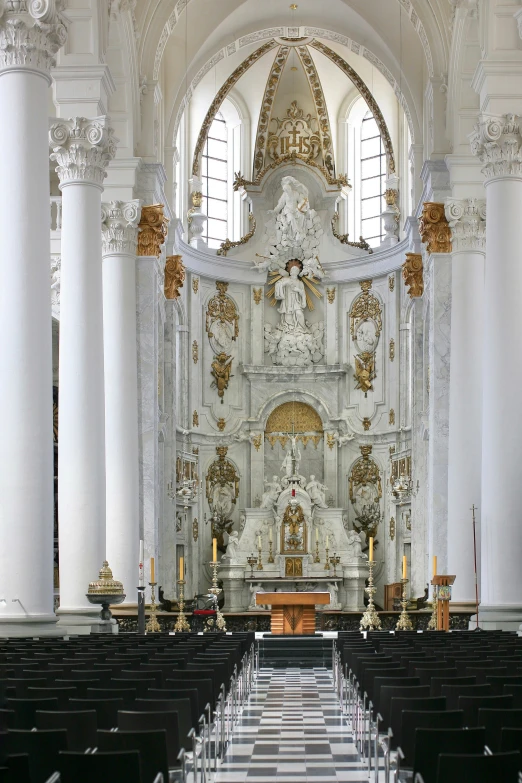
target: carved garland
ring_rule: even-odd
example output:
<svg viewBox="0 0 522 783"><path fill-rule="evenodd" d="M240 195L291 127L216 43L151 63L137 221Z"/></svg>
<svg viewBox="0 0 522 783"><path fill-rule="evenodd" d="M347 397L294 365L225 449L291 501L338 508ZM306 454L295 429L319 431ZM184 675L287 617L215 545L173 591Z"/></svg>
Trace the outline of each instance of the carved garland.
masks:
<svg viewBox="0 0 522 783"><path fill-rule="evenodd" d="M275 40L270 40L264 44L243 61L234 71L224 83L217 93L209 108L199 134L194 153L192 172L193 176L200 177L200 171L201 157L210 127L215 117L227 95L244 73L256 62L264 55L278 45Z"/></svg>
<svg viewBox="0 0 522 783"><path fill-rule="evenodd" d="M262 171L265 163L268 137L268 128L272 107L280 80L291 48L287 46L281 46L275 57L266 85L262 102L256 137L256 141L254 155L254 166L253 168L254 178Z"/></svg>
<svg viewBox="0 0 522 783"><path fill-rule="evenodd" d="M402 276L405 283L409 290L408 291L410 298L419 297L423 295L424 286L423 277L423 268L422 255L414 253L406 253L406 259L402 266Z"/></svg>
<svg viewBox="0 0 522 783"><path fill-rule="evenodd" d="M352 242L348 240L348 234L341 235L337 231L337 225L339 218L339 214L336 210L333 215L331 220L332 232L335 238L343 244L361 249L367 250L369 254L373 254L373 250L361 235L359 242Z"/></svg>
<svg viewBox="0 0 522 783"><path fill-rule="evenodd" d="M336 186L340 189L344 186L348 186L348 179L346 175L338 175L335 179L330 175L324 165L317 163L306 155L293 152L284 155L275 160L261 171L254 180L248 180L239 172L235 174L235 178L233 184L233 189L236 191L243 187L246 189L250 186L256 186L260 185L263 179L268 172L286 163L290 163L294 165L297 161L301 161L306 165L315 168L321 172L328 185Z"/></svg>
<svg viewBox="0 0 522 783"><path fill-rule="evenodd" d="M236 241L232 241L227 238L220 246L217 251L217 255L226 257L229 250L236 247L246 244L254 235L256 230L257 225L253 213L249 213L249 222L251 223L251 227L248 233Z"/></svg>
<svg viewBox="0 0 522 783"><path fill-rule="evenodd" d="M310 46L318 50L338 66L352 82L359 91L372 112L379 129L385 150L386 150L388 174L395 173L396 168L392 142L385 120L379 107L372 94L365 83L352 67L339 55L319 40L315 40L311 42Z"/></svg>
<svg viewBox="0 0 522 783"><path fill-rule="evenodd" d="M170 300L179 298L180 290L183 286L186 276L185 268L183 264L181 254L167 257L165 266L164 277L164 292L165 298Z"/></svg>
<svg viewBox="0 0 522 783"><path fill-rule="evenodd" d="M332 176L335 176L335 167L332 140L332 136L326 102L321 83L313 60L306 46L299 46L297 51L306 74L316 109L322 146L323 164Z"/></svg>

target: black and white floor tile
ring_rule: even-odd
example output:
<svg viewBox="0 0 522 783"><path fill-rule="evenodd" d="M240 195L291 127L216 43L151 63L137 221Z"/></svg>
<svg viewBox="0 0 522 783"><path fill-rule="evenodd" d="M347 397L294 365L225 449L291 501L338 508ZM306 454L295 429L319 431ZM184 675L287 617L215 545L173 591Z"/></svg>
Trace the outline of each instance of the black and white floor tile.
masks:
<svg viewBox="0 0 522 783"><path fill-rule="evenodd" d="M225 758L215 778L216 783L291 783L368 783L368 769L356 750L346 718L342 715L332 684L331 672L324 669L266 669L261 671L255 688L235 730Z"/></svg>

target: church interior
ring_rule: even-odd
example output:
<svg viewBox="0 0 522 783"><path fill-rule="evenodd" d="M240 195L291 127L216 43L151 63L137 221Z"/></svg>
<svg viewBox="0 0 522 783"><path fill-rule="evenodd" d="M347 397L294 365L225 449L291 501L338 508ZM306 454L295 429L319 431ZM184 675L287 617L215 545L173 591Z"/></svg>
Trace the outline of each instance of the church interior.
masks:
<svg viewBox="0 0 522 783"><path fill-rule="evenodd" d="M5 414L0 453L0 783L157 783L328 782L499 783L522 780L522 531L519 489L522 440L518 435L522 361L522 9L519 0L84 0L0 0L0 249L0 401Z"/></svg>

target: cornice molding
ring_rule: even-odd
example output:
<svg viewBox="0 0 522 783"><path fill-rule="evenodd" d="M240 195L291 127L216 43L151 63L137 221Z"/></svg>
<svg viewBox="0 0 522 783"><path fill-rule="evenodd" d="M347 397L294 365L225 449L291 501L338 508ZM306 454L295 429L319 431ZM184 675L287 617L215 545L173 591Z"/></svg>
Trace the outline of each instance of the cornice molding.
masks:
<svg viewBox="0 0 522 783"><path fill-rule="evenodd" d="M136 256L137 252L138 234L141 215L141 200L133 200L128 202L118 201L112 201L108 203L102 203L102 256L121 254L132 256Z"/></svg>
<svg viewBox="0 0 522 783"><path fill-rule="evenodd" d="M485 178L485 184L494 179L501 178L522 178L522 136L520 126L520 116L513 114L506 114L497 116L482 114L469 137L472 153L477 156L483 165L482 172Z"/></svg>
<svg viewBox="0 0 522 783"><path fill-rule="evenodd" d="M63 0L0 0L0 74L5 71L25 69L39 72L47 78L50 84L50 69L56 65L56 54L68 39L65 18L62 14Z"/></svg>
<svg viewBox="0 0 522 783"><path fill-rule="evenodd" d="M486 248L486 202L475 198L463 199L447 198L445 205L445 213L451 232L453 253L471 251L485 252Z"/></svg>
<svg viewBox="0 0 522 783"><path fill-rule="evenodd" d="M79 117L66 120L53 121L50 128L49 135L50 146L52 151L50 158L58 164L55 169L60 179L60 187L80 182L97 186L102 190L107 167L115 155L118 139L115 138L113 130L110 126L110 120L106 115L90 119Z"/></svg>

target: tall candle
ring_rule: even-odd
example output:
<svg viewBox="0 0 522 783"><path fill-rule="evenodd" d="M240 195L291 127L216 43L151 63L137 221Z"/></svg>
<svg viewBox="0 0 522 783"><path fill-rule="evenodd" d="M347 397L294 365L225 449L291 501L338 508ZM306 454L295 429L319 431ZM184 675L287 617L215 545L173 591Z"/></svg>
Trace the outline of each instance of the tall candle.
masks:
<svg viewBox="0 0 522 783"><path fill-rule="evenodd" d="M317 543L319 539L319 537L318 528L316 526L315 531L315 539Z"/></svg>
<svg viewBox="0 0 522 783"><path fill-rule="evenodd" d="M325 548L328 549L329 547L329 536L327 535L326 537Z"/></svg>
<svg viewBox="0 0 522 783"><path fill-rule="evenodd" d="M184 557L180 555L179 562L179 576L180 580L184 580Z"/></svg>
<svg viewBox="0 0 522 783"><path fill-rule="evenodd" d="M407 559L405 555L403 556L402 569L402 577L403 579L407 579Z"/></svg>
<svg viewBox="0 0 522 783"><path fill-rule="evenodd" d="M139 556L139 582L138 587L144 587L144 541L140 539Z"/></svg>
<svg viewBox="0 0 522 783"><path fill-rule="evenodd" d="M217 562L217 539L215 538L213 538L213 562Z"/></svg>
<svg viewBox="0 0 522 783"><path fill-rule="evenodd" d="M261 537L262 536L258 535L258 549L261 549Z"/></svg>
<svg viewBox="0 0 522 783"><path fill-rule="evenodd" d="M155 568L154 557L150 557L150 579L151 583L155 583Z"/></svg>
<svg viewBox="0 0 522 783"><path fill-rule="evenodd" d="M269 541L272 542L272 527L269 527Z"/></svg>
<svg viewBox="0 0 522 783"><path fill-rule="evenodd" d="M369 561L372 562L373 562L373 549L374 539L375 538L371 537L369 539Z"/></svg>
<svg viewBox="0 0 522 783"><path fill-rule="evenodd" d="M437 574L437 555L433 556L433 576L436 576Z"/></svg>

